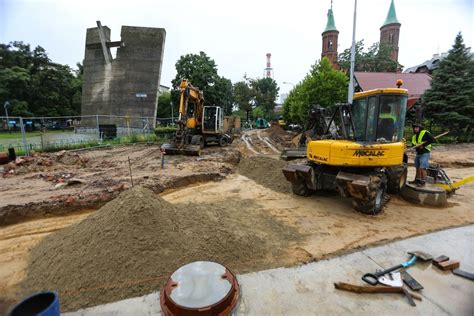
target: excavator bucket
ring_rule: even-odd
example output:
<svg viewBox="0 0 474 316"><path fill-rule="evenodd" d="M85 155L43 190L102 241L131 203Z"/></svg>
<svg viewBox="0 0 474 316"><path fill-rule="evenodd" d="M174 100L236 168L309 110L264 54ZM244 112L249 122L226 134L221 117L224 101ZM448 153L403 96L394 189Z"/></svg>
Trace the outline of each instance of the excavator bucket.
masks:
<svg viewBox="0 0 474 316"><path fill-rule="evenodd" d="M184 155L195 156L199 156L201 152L201 147L198 145L185 145L180 148L174 143L166 143L161 146L161 148L165 150L165 154L170 155Z"/></svg>

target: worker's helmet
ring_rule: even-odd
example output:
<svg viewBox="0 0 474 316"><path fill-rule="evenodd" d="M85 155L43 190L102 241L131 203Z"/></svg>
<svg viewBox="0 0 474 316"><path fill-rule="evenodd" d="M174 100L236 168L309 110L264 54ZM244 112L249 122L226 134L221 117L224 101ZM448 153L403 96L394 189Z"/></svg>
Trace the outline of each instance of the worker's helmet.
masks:
<svg viewBox="0 0 474 316"><path fill-rule="evenodd" d="M414 123L412 126L413 130L415 127L419 127L421 129L424 127L419 123Z"/></svg>

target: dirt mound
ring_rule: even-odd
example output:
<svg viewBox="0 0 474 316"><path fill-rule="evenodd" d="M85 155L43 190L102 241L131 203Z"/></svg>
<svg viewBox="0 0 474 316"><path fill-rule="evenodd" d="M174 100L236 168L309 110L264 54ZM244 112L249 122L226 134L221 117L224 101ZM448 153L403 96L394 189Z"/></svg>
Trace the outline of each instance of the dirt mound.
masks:
<svg viewBox="0 0 474 316"><path fill-rule="evenodd" d="M286 166L287 162L262 156L253 156L255 157L241 159L238 169L239 173L253 180L259 184L278 192L285 193L290 193L290 187L289 183L285 178L282 172L282 168Z"/></svg>
<svg viewBox="0 0 474 316"><path fill-rule="evenodd" d="M270 135L275 135L282 136L287 134L287 133L281 126L274 124L272 126L266 130L269 134Z"/></svg>
<svg viewBox="0 0 474 316"><path fill-rule="evenodd" d="M124 192L83 221L48 236L32 250L26 278L22 285L25 293L46 289L53 289L60 292L62 311L67 311L145 294L158 290L165 281L168 275L180 266L195 260L211 260L219 262L238 272L248 271L262 266L262 260L268 260L271 266L272 256L278 256L286 249L289 241L300 237L295 229L284 225L273 219L250 201L242 200L229 201L226 205L209 204L196 206L191 204L171 204L147 189L137 187Z"/></svg>
<svg viewBox="0 0 474 316"><path fill-rule="evenodd" d="M276 143L279 148L280 146L280 150L287 147L292 147L292 143L291 142L294 136L294 132L289 132L284 130L281 126L277 125L273 125L265 131L267 134L273 142Z"/></svg>

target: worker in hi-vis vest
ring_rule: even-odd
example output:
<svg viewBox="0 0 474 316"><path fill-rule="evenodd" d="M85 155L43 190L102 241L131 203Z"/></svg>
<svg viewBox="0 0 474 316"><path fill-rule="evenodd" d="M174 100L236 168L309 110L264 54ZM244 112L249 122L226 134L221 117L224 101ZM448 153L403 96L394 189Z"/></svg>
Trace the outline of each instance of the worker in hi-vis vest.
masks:
<svg viewBox="0 0 474 316"><path fill-rule="evenodd" d="M413 124L413 131L412 142L413 146L417 146L418 144L424 144L416 148L416 155L414 164L416 169L416 176L414 181L408 183L415 184L420 187L425 185L427 174L427 169L429 166L430 153L432 148L431 144L436 141L429 131L423 129L422 125L418 124Z"/></svg>

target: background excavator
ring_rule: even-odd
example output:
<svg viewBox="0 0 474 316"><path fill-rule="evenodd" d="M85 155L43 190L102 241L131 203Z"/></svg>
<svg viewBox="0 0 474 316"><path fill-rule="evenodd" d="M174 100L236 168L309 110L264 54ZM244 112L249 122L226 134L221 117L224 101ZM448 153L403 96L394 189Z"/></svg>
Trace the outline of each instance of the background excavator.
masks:
<svg viewBox="0 0 474 316"><path fill-rule="evenodd" d="M177 127L174 137L171 143L166 143L162 145L162 149L168 154L200 155L201 149L208 144L214 143L220 146L226 146L232 142L232 137L224 132L224 122L223 109L218 106L204 106L204 96L202 91L195 87L187 80L182 80L180 87L179 110L178 120L176 121Z"/></svg>
<svg viewBox="0 0 474 316"><path fill-rule="evenodd" d="M352 104L339 104L331 118L327 122L323 109L315 109L307 130L313 130L317 137L306 143L306 162L302 164L289 164L283 169L283 173L287 180L291 182L293 194L305 196L319 190L336 190L344 197L352 198L354 208L360 212L368 214L376 214L381 211L385 200L387 190L391 192L399 192L405 185L407 174L407 157L405 153L405 144L403 138L408 94L407 90L399 88L388 88L355 93Z"/></svg>

